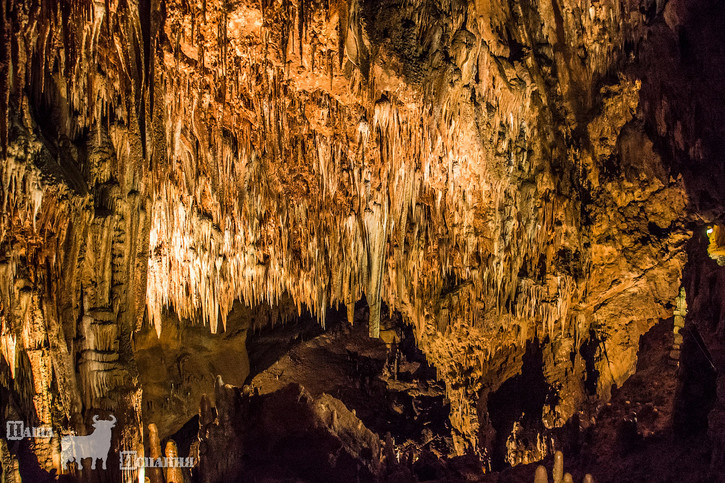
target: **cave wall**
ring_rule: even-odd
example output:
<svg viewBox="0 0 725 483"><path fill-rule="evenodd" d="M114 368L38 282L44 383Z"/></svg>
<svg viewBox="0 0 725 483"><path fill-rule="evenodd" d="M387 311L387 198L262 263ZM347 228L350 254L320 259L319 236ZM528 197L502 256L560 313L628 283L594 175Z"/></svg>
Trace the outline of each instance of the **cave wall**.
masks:
<svg viewBox="0 0 725 483"><path fill-rule="evenodd" d="M693 432L706 432L712 445L711 470L717 474L725 463L725 359L725 303L725 269L713 259L708 250L710 244L704 228L695 233L688 245L688 262L684 271L683 284L687 291L687 316L685 322L683 341L689 344L688 354L683 352L678 384L678 399L675 406L675 416L679 431L685 437L690 437Z"/></svg>
<svg viewBox="0 0 725 483"><path fill-rule="evenodd" d="M327 306L345 304L351 318L355 302L364 294L370 306L371 335L376 335L382 299L413 325L419 345L446 384L458 452L488 453L486 395L518 373L527 341L540 341L544 378L560 401L540 416L548 428L566 422L586 394L585 381L604 399L634 371L639 337L659 318L668 316L679 285L689 230L684 221L693 178L682 166L689 157L705 160L697 115L678 128L674 107L664 110L663 92L673 91L688 78L668 81L647 69L678 66L683 28L690 30L691 9L680 2L468 1L259 1L229 2L124 1L58 3L32 0L4 3L1 59L3 183L2 371L21 415L66 428L100 409L126 412L122 425L128 446L139 439L140 387L131 341L145 323L162 335L165 308L216 333L224 329L234 301L276 304L284 294L315 312L323 325ZM675 139L678 163L671 161L663 139Z"/></svg>
<svg viewBox="0 0 725 483"><path fill-rule="evenodd" d="M2 115L2 264L2 373L4 390L8 390L3 417L23 420L29 425L50 425L59 434L73 430L83 434L90 431L91 417L113 413L122 429L114 434L114 446L129 450L139 438L141 393L130 338L144 317L150 205L149 192L150 173L139 121L142 60L132 41L115 44L114 39L140 38L138 10L127 7L102 15L90 5L64 4L3 2L2 71L3 103L7 106ZM33 442L40 468L60 468L58 438ZM105 18L105 36L99 33Z"/></svg>
<svg viewBox="0 0 725 483"><path fill-rule="evenodd" d="M133 334L133 355L139 372L139 382L143 390L142 400L144 425L155 424L161 439L171 436L178 431L192 418L198 414L199 402L203 394L208 394L211 404L215 403L213 389L218 375L230 385L241 387L250 374L250 357L248 343L248 336L286 323L291 320L295 320L296 308L289 296L283 296L275 307L265 304L248 306L236 301L227 317L226 331L212 334L207 326L180 319L177 314L166 310L162 313L163 320L160 336L152 325L146 324Z"/></svg>

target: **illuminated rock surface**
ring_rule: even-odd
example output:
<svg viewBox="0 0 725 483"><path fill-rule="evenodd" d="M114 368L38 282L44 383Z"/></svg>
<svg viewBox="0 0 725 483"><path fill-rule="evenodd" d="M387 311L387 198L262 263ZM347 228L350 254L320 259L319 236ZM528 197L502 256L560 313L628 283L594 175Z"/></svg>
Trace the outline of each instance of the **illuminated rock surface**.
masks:
<svg viewBox="0 0 725 483"><path fill-rule="evenodd" d="M712 472L723 462L723 269L717 265L725 216L725 193L723 5L710 0L552 2L311 0L69 1L22 0L2 3L0 41L0 202L0 374L3 416L87 435L94 415L118 417L112 448L129 451L148 441L147 425L156 424L162 439L181 429L197 411L201 393L214 394L215 376L242 388L249 371L250 334L313 316L322 328L347 321L388 343L370 341L356 329L352 333L386 352L406 340L433 369L447 408L448 449L429 461L434 476L495 470L548 457L581 409L609 400L637 370L640 337L671 313L684 279L690 311L684 328L701 335L681 342L684 367L694 346L712 361L716 384L681 377L679 395L700 382L715 398L703 406L703 445L711 449ZM331 447L342 441L349 468L365 467L364 478L414 470L383 464L385 434L337 428L325 421ZM357 416L327 388L297 387L300 433L335 411L354 429ZM60 471L57 440L0 446L3 474L11 474L29 455L39 472ZM319 371L334 364L335 347L345 337L329 335ZM222 446L233 429L223 424L209 434L209 444ZM236 401L206 401L240 418ZM220 478L201 460L198 478ZM242 437L227 456L246 454ZM294 398L285 392L264 414ZM118 468L118 453L111 452L108 466ZM217 396L241 391L220 385Z"/></svg>

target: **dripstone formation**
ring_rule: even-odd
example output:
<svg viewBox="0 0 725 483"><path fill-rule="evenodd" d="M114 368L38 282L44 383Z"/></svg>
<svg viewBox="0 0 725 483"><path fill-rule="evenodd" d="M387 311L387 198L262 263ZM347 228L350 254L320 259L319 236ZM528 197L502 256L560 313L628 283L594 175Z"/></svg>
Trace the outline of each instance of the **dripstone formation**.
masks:
<svg viewBox="0 0 725 483"><path fill-rule="evenodd" d="M250 334L311 313L324 329L334 308L346 311L348 323L356 322L356 303L365 300L369 336L388 337L391 314L398 314L445 389L451 435L450 457L467 455L482 473L506 462L533 462L553 454L552 436L587 404L606 401L636 370L641 336L661 319L671 318L686 269L688 315L682 329L697 325L711 353L725 347L722 317L704 327L694 316L725 313L716 286L703 279L722 280L717 241L725 215L723 124L723 5L710 0L528 0L520 3L491 0L105 0L13 0L0 2L0 203L0 409L4 419L51 426L57 434L90 434L94 415L117 417L108 465L117 469L119 452L148 447L150 423L167 439L196 414L208 433L199 433L197 477L210 482L226 471L201 454L237 440L231 454L245 455L245 435L230 436L231 421L246 428L238 391L216 380L218 374L241 387L250 371L245 344ZM398 470L382 466L385 436L357 428L357 417L327 398L320 409L303 388L293 387L250 412L266 415L293 398L298 415L322 421L330 448L343 441L345 469L364 479ZM61 473L58 439L25 441L39 474ZM725 402L721 376L710 420L714 469L723 460L722 415ZM517 384L533 382L538 392L512 417L496 414L504 394L523 396ZM3 477L13 482L26 460L4 440L0 445ZM687 254L707 249L706 228L716 226L714 256L687 263ZM71 471L70 476L115 481L128 476ZM510 440L511 454L499 454Z"/></svg>

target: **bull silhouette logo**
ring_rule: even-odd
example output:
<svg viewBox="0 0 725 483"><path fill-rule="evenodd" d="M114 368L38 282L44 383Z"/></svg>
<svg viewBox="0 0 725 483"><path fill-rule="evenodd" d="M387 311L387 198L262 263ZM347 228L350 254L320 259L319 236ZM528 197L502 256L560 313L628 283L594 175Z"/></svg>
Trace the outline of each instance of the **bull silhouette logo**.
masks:
<svg viewBox="0 0 725 483"><path fill-rule="evenodd" d="M93 417L93 433L85 436L79 436L73 435L63 436L61 440L61 454L63 469L67 469L67 464L75 460L79 470L83 469L82 459L91 458L91 469L95 469L97 459L102 459L102 468L106 470L106 462L111 443L111 431L116 423L116 419L112 414L110 420L99 420L97 415Z"/></svg>

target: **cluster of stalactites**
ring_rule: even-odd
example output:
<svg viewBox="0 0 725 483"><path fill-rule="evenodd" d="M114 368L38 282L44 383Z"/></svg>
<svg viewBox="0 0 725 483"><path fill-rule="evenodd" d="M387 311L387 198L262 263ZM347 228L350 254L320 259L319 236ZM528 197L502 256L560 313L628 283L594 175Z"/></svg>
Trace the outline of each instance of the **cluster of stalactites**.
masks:
<svg viewBox="0 0 725 483"><path fill-rule="evenodd" d="M350 306L364 293L375 313L382 297L395 307L409 307L408 314L421 328L425 323L426 300L440 296L452 280L467 284L468 301L451 312L450 317L476 318L481 300L485 311L543 320L544 331L551 332L559 320L564 331L573 290L571 278L558 278L552 295L540 280L518 282L521 265L537 263L543 246L554 239L552 206L536 201L544 195L540 188L520 190L517 181L537 163L525 148L535 134L524 120L522 108L530 109L529 90L514 91L487 80L478 92L492 128L490 139L480 139L456 97L442 97L440 106L402 104L391 93L361 96L362 105L350 106L333 93L298 89L309 77L289 79L288 68L254 58L253 44L244 53L215 51L198 23L195 37L184 42L186 31L181 26L177 48L196 61L203 51L205 66L224 65L225 81L212 86L190 60L178 55L164 75L167 117L166 130L170 176L159 183L153 206L147 297L150 320L161 331L161 312L167 305L185 318L204 321L215 332L237 298L252 305L264 301L274 304L284 292L291 295L299 307L310 306L323 324L327 306L338 304ZM353 75L351 92L368 92L359 78ZM543 206L522 216L519 209L524 203ZM177 18L174 25L184 26L184 18ZM226 99L223 109L214 99Z"/></svg>
<svg viewBox="0 0 725 483"><path fill-rule="evenodd" d="M522 221L516 205L532 202L537 190L521 191L485 168L498 162L493 155L455 123L456 113L446 106L438 119L425 109L405 107L383 95L352 129L345 125L347 109L330 96L308 96L285 87L278 90L250 85L244 88L256 99L256 123L243 123L232 132L220 119L208 122L204 134L179 121L169 133L169 158L176 160L174 177L160 185L153 207L147 297L150 319L160 332L162 307L171 306L182 318L201 319L215 331L223 324L235 298L253 305L263 301L275 304L283 293L289 293L300 308L305 304L318 314L323 324L326 308L336 303L350 306L364 293L373 308L382 296L392 305L409 304L422 317L423 306L415 301L437 296L450 278L473 282L468 289L475 300L491 299L500 313L513 312L520 317L544 319L546 330L552 330L556 321L567 317L568 302L554 299L571 297L571 279L560 279L551 304L533 309L542 296L516 281L526 252L533 261L554 227L551 207ZM174 102L169 115L176 119L203 119L192 91L189 100ZM308 119L298 116L303 108L327 112L327 133L313 130ZM196 152L192 147L198 134L209 150ZM516 140L498 139L504 150L514 150ZM272 87L280 84L275 78L266 80ZM510 124L519 138L521 128ZM460 310L455 316L477 311ZM526 164L525 158L511 164Z"/></svg>
<svg viewBox="0 0 725 483"><path fill-rule="evenodd" d="M33 317L33 296L31 291L32 281L27 278L28 274L19 272L23 269L20 258L22 253L26 259L30 257L42 238L41 228L36 221L43 199L43 190L39 172L29 163L33 155L37 153L38 145L30 143L26 138L7 147L6 156L0 166L2 210L0 216L0 246L5 247L5 253L0 265L0 348L0 353L11 371L14 379L18 361L16 356L22 347L37 348L37 342L29 335Z"/></svg>
<svg viewBox="0 0 725 483"><path fill-rule="evenodd" d="M552 331L557 319L566 322L572 280L558 278L552 304L536 305L545 290L542 280L518 280L521 266L536 261L554 226L546 205L523 216L519 207L543 196L542 190L522 190L516 183L532 168L527 145L535 134L525 121L536 79L524 77L525 89L513 89L509 82L497 82L494 54L469 46L459 54L462 70L479 69L478 102L486 108L489 138L478 139L469 115L462 115L461 98L437 96L440 105L397 103L395 96L370 89L376 79L362 81L356 73L345 97L336 87L350 80L332 70L315 72L315 56L329 51L344 59L349 26L345 7L335 7L336 19L311 4L305 14L282 17L283 47L250 41L245 48L237 31L243 29L247 41L258 34L259 27L213 7L193 19L188 43L184 38L186 26L176 10L170 11L167 28L179 30L158 74L165 96L164 126L168 163L160 166L153 198L147 300L150 321L160 330L162 307L171 306L184 318L204 320L216 332L235 300L275 302L286 291L300 307L307 304L323 321L326 307L339 303L349 305L364 293L374 306L384 297L394 306L412 306L411 317L423 326L424 299L439 296L450 284L467 282L468 301L450 315L476 318L481 300L487 310L544 320L545 331ZM112 114L117 123L130 124L128 98L139 99L138 80L140 58L120 56L119 52L142 53L139 12L131 7L126 21L114 4L91 3L66 26L50 22L44 36L67 30L73 44L85 46L58 60L61 71L74 73L66 94L76 130L86 129ZM601 37L622 13L607 5L586 11L580 4L581 20L571 19L609 53L620 40ZM278 5L262 13L261 24L273 37L279 33L269 25ZM86 75L95 61L104 63L104 76ZM295 78L286 62L311 69ZM330 75L330 85L312 82L314 75ZM221 18L225 29L208 28ZM463 17L452 26L457 32L465 23ZM36 213L40 200L31 196Z"/></svg>

